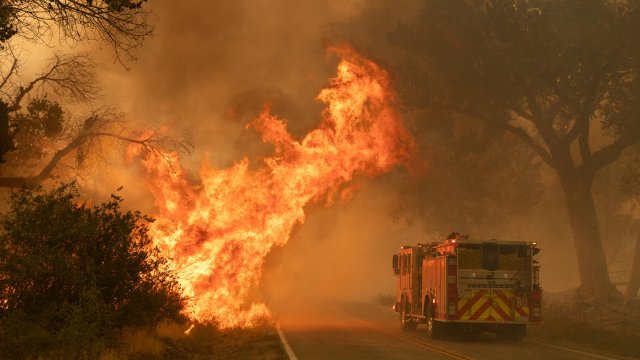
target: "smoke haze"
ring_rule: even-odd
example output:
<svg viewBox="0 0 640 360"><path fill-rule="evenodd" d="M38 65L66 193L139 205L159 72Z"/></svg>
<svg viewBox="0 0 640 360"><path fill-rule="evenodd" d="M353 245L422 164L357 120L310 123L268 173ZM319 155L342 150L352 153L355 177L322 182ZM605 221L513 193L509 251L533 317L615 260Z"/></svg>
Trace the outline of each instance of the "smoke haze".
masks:
<svg viewBox="0 0 640 360"><path fill-rule="evenodd" d="M257 159L271 152L271 147L263 144L254 130L246 128L246 124L257 115L265 103L270 104L273 113L288 121L288 129L299 139L318 122L322 106L315 98L334 70L336 60L326 56L325 47L328 42L349 41L366 54L391 68L397 56L385 37L398 21L409 21L415 13L418 1L407 2L401 7L394 2L353 0L336 2L279 0L269 1L215 2L198 0L150 2L155 18L156 32L137 53L138 60L127 72L108 55L101 55L101 77L107 102L122 109L137 123L159 125L169 124L172 132L191 134L197 151L183 162L186 167L195 173L205 157L214 167L227 167L246 155L257 166ZM401 200L397 194L398 178L406 175L402 169L393 174L369 182L349 201L328 209L316 206L307 209L309 214L305 224L299 227L286 247L275 251L268 257L263 284L258 291L271 300L278 301L314 296L370 300L377 295L395 292L395 281L391 271L391 256L401 245L433 240L432 236L457 230L446 228L426 228L394 219L391 214ZM538 241L541 245L542 283L546 290L557 291L578 285L572 238L558 188L553 174L544 182L547 189L540 204L526 214L509 219L492 236L508 240ZM125 204L154 214L153 197L138 181L135 169L121 170L110 169L97 173L92 186L95 193L106 194L124 184ZM464 201L451 194L452 201Z"/></svg>

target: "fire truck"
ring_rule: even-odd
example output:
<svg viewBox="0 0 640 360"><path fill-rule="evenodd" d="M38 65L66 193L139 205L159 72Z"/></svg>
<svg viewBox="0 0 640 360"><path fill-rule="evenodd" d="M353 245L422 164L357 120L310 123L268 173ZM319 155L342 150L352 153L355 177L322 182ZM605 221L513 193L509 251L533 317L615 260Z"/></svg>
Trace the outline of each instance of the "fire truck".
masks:
<svg viewBox="0 0 640 360"><path fill-rule="evenodd" d="M426 324L429 336L436 338L456 333L474 337L481 332L492 332L501 338L517 341L525 337L527 324L542 323L541 306L542 291L539 280L539 263L534 258L539 252L536 243L516 241L472 240L453 232L446 240L402 247L398 254L393 255L393 270L397 278L397 288L394 309L400 316L401 328L406 331L414 330L418 324Z"/></svg>

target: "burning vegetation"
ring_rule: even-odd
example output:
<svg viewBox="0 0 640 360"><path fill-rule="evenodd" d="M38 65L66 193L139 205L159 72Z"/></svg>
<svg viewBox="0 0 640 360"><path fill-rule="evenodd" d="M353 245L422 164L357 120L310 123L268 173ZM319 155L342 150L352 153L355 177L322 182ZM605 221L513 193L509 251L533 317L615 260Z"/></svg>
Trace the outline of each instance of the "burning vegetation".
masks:
<svg viewBox="0 0 640 360"><path fill-rule="evenodd" d="M146 180L155 196L159 213L152 229L154 239L166 255L170 257L180 276L180 282L189 300L189 315L200 321L215 321L222 327L250 326L258 318L270 315L265 305L259 303L247 304L248 291L260 280L265 257L273 247L286 245L294 225L304 223L306 204L323 201L328 205L353 193L354 178L373 177L407 161L414 150L414 141L405 128L395 107L396 96L389 83L389 77L386 71L348 46L340 45L329 49L341 57L336 75L316 98L326 105L320 125L300 140L295 140L287 130L285 122L269 112L268 107L249 125L261 133L263 141L274 145L275 154L264 159L260 167L253 169L246 157L228 169L215 169L204 163L200 171L199 183L192 183L182 167L169 168L167 163L156 158L140 156L140 161L147 173ZM143 148L133 146L128 150L131 156L143 155ZM178 157L174 153L173 159L177 165Z"/></svg>
<svg viewBox="0 0 640 360"><path fill-rule="evenodd" d="M196 325L185 335L185 323L170 324L188 349L207 334L205 354L212 339L249 332L273 334L269 308L261 300L277 306L277 299L335 295L360 301L372 292L393 289L382 271L391 247L440 238L453 229L487 238L543 243L541 282L548 297L521 296L520 292L451 290L447 311L461 319L498 319L536 318L536 308L546 315L535 336L564 340L630 348L624 355L640 356L634 345L640 337L640 83L640 3L636 1L515 1L451 2L419 0L399 4L393 0L332 2L318 1L243 2L115 0L0 1L0 188L27 188L0 205L0 277L0 358L13 351L20 358L58 352L98 354L128 325L154 329L161 317L184 321L183 304ZM387 71L346 45L334 46L329 50L340 58L335 75L315 99L325 105L317 127L307 132L318 105L311 101L329 76L322 58L322 40L345 39L389 65L394 75L394 90ZM408 162L430 164L422 177L393 176L364 189L348 211L308 211L311 206L330 206L353 195L367 180ZM119 211L121 195L95 207L88 205L125 183L126 205L157 215L155 223L136 212ZM136 261L147 256L127 283L107 276L132 267L110 264L117 242L121 258ZM205 160L195 176L182 155L193 151L199 157L208 151L215 155L216 167ZM463 267L467 252L461 243L459 276L477 274L478 265ZM111 150L122 143L129 159L144 175L120 165L122 154ZM75 179L83 195L70 186L48 192L52 177L66 183ZM304 230L295 235L313 246L285 243L305 220ZM243 135L245 122L251 134L258 132L266 146ZM534 261L507 250L505 260ZM391 221L407 228L406 233L388 231ZM121 225L119 235L97 223ZM531 305L506 309L519 298ZM409 135L400 114L412 123ZM358 270L351 252L359 251ZM105 53L90 44L99 40ZM136 69L124 75L122 65ZM321 286L299 288L314 281ZM264 290L266 300L253 295ZM137 277L152 279L145 286ZM183 131L195 138L175 135Z"/></svg>

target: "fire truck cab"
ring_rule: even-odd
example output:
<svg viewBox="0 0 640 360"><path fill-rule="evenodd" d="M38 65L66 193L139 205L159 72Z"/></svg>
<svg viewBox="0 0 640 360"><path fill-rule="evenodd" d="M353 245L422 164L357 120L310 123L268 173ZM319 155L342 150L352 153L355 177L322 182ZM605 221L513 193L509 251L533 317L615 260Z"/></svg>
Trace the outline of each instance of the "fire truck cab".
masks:
<svg viewBox="0 0 640 360"><path fill-rule="evenodd" d="M432 337L440 337L448 333L461 333L469 335L476 335L481 332L492 332L505 339L520 340L526 335L526 325L540 323L542 319L541 308L542 291L539 281L539 264L534 258L539 251L536 243L514 241L474 240L453 233L444 241L402 247L398 254L393 255L393 270L398 279L394 309L400 316L402 330L414 330L419 323L427 324L427 332Z"/></svg>

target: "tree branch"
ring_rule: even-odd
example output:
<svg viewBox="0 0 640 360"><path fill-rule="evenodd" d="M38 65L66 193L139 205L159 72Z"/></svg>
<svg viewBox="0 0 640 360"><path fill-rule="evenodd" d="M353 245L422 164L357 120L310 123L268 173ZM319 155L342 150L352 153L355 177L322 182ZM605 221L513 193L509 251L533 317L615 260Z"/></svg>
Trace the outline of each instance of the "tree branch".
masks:
<svg viewBox="0 0 640 360"><path fill-rule="evenodd" d="M522 128L504 123L487 120L480 114L461 109L457 109L452 107L442 107L440 109L444 109L470 117L480 121L490 126L510 132L527 144L542 158L545 163L553 168L556 168L556 164L550 152L536 141ZM532 118L533 114L527 113L519 109L512 109L516 115L521 116L527 120L534 123Z"/></svg>
<svg viewBox="0 0 640 360"><path fill-rule="evenodd" d="M528 145L542 158L545 163L553 168L556 168L556 164L549 151L532 138L523 128L506 124L489 122L485 122L488 124L496 127L501 128L513 134L519 138Z"/></svg>
<svg viewBox="0 0 640 360"><path fill-rule="evenodd" d="M586 126L584 126L582 131L579 137L579 147L582 160L583 164L590 161L592 156L591 152L591 148L589 142L590 130L589 121L585 119Z"/></svg>
<svg viewBox="0 0 640 360"><path fill-rule="evenodd" d="M6 84L9 79L13 74L17 68L18 64L18 58L14 56L13 59L12 65L9 71L5 77L4 77L0 83L0 89L2 89Z"/></svg>
<svg viewBox="0 0 640 360"><path fill-rule="evenodd" d="M19 110L22 99L40 83L45 84L50 81L54 86L54 91L58 92L62 91L67 93L71 99L81 102L87 102L95 98L99 91L95 83L95 73L93 69L93 64L87 54L79 53L80 54L62 55L56 55L50 61L49 68L40 75L28 83L26 87L20 87L9 108L10 112Z"/></svg>
<svg viewBox="0 0 640 360"><path fill-rule="evenodd" d="M91 139L103 137L110 137L121 141L138 144L142 146L148 151L160 156L167 162L171 159L155 145L162 143L162 139L157 139L152 136L140 139L124 136L114 133L99 131L97 132L83 132L64 147L56 152L46 165L42 168L38 174L26 177L0 177L0 187L13 188L38 185L47 179L58 166L63 159L75 150L79 149ZM179 148L187 152L192 150L191 143L180 144Z"/></svg>
<svg viewBox="0 0 640 360"><path fill-rule="evenodd" d="M73 41L88 40L99 40L107 43L114 48L118 60L122 63L121 54L125 54L129 59L134 59L133 50L140 46L145 38L151 35L153 28L148 21L150 12L144 9L141 2L123 0L113 1L95 0L91 2L68 0L32 0L21 1L19 6L15 6L12 20L18 29L18 35L30 41L47 43L55 35L59 35L61 39Z"/></svg>
<svg viewBox="0 0 640 360"><path fill-rule="evenodd" d="M603 75L605 71L606 67L604 67L597 71L591 83L590 90L584 102L581 106L571 101L561 89L555 88L560 99L575 110L578 115L576 117L576 121L572 127L561 140L566 143L569 144L575 140L580 134L586 133L588 142L590 118L590 114L594 111L595 101L599 91ZM589 148L589 157L591 154ZM582 154L584 160L585 154Z"/></svg>
<svg viewBox="0 0 640 360"><path fill-rule="evenodd" d="M612 143L593 153L589 161L584 162L580 168L580 170L588 173L594 173L616 160L625 149L636 144L640 144L640 136L635 136L630 135L626 136L622 136Z"/></svg>

